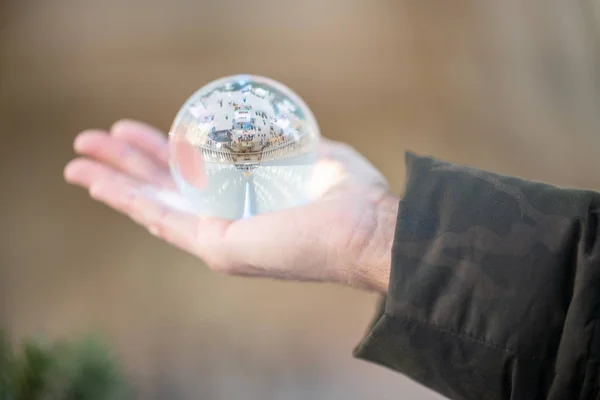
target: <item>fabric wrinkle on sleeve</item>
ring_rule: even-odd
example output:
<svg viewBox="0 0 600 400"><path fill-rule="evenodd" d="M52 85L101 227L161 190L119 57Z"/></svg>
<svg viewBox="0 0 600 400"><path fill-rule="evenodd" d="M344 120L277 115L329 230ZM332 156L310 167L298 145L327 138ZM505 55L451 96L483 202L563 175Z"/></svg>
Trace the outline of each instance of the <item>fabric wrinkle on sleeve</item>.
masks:
<svg viewBox="0 0 600 400"><path fill-rule="evenodd" d="M407 152L406 158L408 175L404 196L400 203L394 242L389 290L367 335L355 350L356 356L398 371L452 399L592 399L597 385L596 348L595 320L599 312L600 278L600 251L598 219L599 196L596 192L559 188L551 185L504 176Z"/></svg>

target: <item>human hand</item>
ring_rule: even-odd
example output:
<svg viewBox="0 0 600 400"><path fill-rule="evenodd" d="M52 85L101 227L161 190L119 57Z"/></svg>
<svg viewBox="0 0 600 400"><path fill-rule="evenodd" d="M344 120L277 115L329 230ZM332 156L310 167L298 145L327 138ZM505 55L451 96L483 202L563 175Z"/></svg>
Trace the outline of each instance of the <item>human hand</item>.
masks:
<svg viewBox="0 0 600 400"><path fill-rule="evenodd" d="M185 206L186 202L177 192L168 167L168 146L165 136L157 130L140 122L124 120L116 123L109 131L90 130L79 133L73 145L79 156L66 166L64 173L67 182L87 188L93 198L125 214L163 240L201 258L212 269L226 274L309 281L335 282L370 291L387 292L391 258L391 251L399 199L390 192L386 180L366 159L346 144L322 139L319 160L315 167L315 179L311 187L315 200L304 206L263 214L247 219L234 221L200 216Z"/></svg>

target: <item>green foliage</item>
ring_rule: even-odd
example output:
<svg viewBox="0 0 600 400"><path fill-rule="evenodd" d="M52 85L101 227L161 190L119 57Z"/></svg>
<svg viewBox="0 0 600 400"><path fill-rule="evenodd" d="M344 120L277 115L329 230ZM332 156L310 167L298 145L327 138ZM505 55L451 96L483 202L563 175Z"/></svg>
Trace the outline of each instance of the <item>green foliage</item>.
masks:
<svg viewBox="0 0 600 400"><path fill-rule="evenodd" d="M122 372L108 348L100 341L91 338L74 342L61 342L44 345L30 340L23 342L18 352L13 351L7 336L0 332L0 400L124 400L132 398L131 394Z"/></svg>

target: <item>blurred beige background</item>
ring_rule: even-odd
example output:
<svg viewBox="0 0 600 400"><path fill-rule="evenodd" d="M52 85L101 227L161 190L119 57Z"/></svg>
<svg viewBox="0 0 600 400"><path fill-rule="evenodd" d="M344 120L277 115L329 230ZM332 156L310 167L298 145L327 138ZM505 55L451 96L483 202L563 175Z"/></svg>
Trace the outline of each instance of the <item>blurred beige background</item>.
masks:
<svg viewBox="0 0 600 400"><path fill-rule="evenodd" d="M91 201L85 192L67 186L62 180L62 167L72 157L71 142L78 131L91 127L108 128L114 120L124 117L142 119L167 130L177 109L193 91L214 78L242 72L266 75L290 85L311 105L325 135L352 143L382 169L398 192L404 179L403 152L407 149L504 173L566 185L600 188L600 43L598 10L593 1L533 0L378 1L336 0L275 1L189 0L0 0L0 322L15 335L71 336L98 329L111 337L143 399L434 399L438 397L397 374L351 358L351 350L366 329L376 298L338 287L228 278L210 273L199 261L164 245L109 209Z"/></svg>

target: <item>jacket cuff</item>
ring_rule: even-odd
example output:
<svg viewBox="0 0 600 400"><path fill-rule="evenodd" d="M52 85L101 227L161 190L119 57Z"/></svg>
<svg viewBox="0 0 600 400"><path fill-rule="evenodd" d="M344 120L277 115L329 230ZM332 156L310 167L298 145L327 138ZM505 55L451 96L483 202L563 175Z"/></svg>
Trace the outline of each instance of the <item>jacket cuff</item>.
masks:
<svg viewBox="0 0 600 400"><path fill-rule="evenodd" d="M476 170L408 152L406 156L407 180L403 198L400 202L392 254L392 266L388 293L382 301L378 311L366 335L354 351L354 356L394 370L450 398L471 399L479 398L502 399L511 397L505 377L516 357L514 352L500 345L487 343L476 335L471 335L439 317L440 313L446 316L460 313L461 305L445 304L447 294L458 293L465 298L473 296L473 286L456 279L455 265L440 262L442 249L436 248L440 235L446 233L447 222L443 219L489 202L493 194L478 193L475 181L479 180Z"/></svg>

